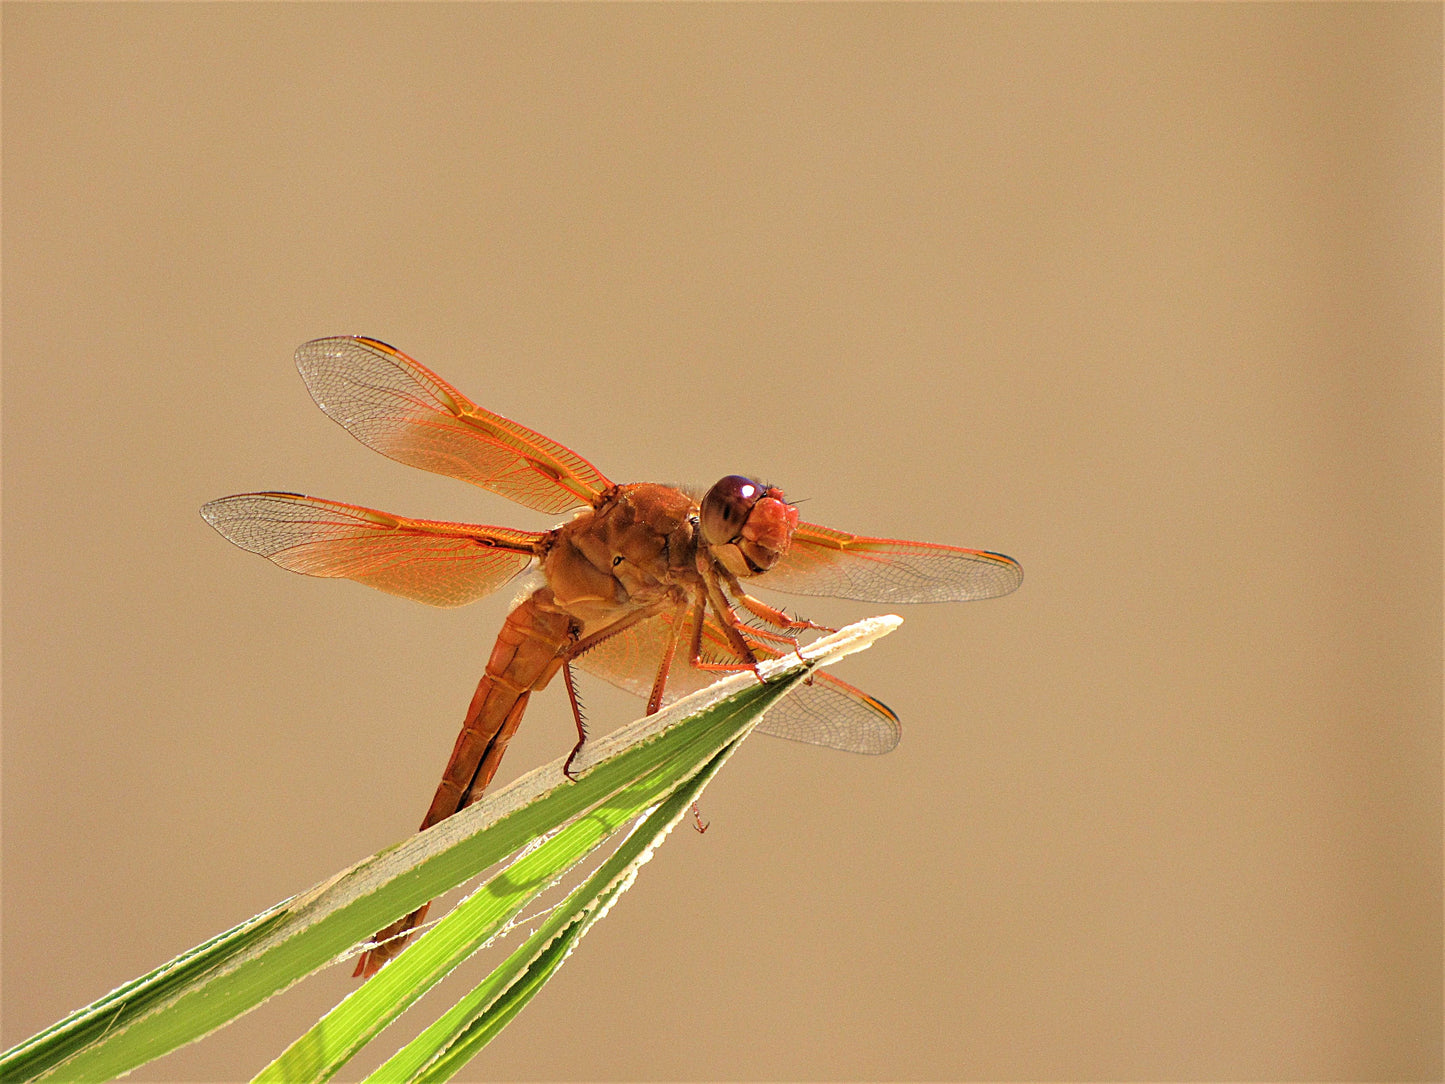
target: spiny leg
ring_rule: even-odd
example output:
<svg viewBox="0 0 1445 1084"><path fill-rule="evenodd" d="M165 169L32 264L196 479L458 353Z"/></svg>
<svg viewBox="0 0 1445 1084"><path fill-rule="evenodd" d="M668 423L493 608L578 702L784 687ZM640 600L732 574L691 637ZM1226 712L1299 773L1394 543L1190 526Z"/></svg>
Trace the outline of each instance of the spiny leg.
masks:
<svg viewBox="0 0 1445 1084"><path fill-rule="evenodd" d="M811 629L826 633L834 633L836 629L804 619L791 619L784 612L758 600L744 591L737 577L723 567L721 572L726 578L730 588L741 604L757 617L780 628L794 630ZM786 645L786 650L798 653L799 660L803 659L797 637L778 635L760 627L755 627L752 631L761 638ZM811 674L804 680L811 686L813 678Z"/></svg>
<svg viewBox="0 0 1445 1084"><path fill-rule="evenodd" d="M747 667L752 669L760 681L759 660L741 631L737 616L723 592L715 567L710 564L703 567L707 601L716 614L730 645ZM742 666L699 666L705 669L742 669Z"/></svg>
<svg viewBox="0 0 1445 1084"><path fill-rule="evenodd" d="M564 679L564 683L570 702L578 734L578 740L564 763L562 771L567 779L576 781L571 772L572 764L586 743L587 737L586 726L577 692L571 667L570 660L564 660L561 667Z"/></svg>
<svg viewBox="0 0 1445 1084"><path fill-rule="evenodd" d="M672 627L649 697L646 711L647 715L655 714L660 708L665 691L665 687L682 629L689 601L684 597L678 601L673 616Z"/></svg>
<svg viewBox="0 0 1445 1084"><path fill-rule="evenodd" d="M798 642L796 638L768 630L759 626L749 625L747 629L747 634L780 646L785 651L795 650Z"/></svg>
<svg viewBox="0 0 1445 1084"><path fill-rule="evenodd" d="M836 629L805 619L790 618L784 611L771 606L748 594L743 588L739 579L724 567L720 572L732 594L743 607L757 617L777 628L793 630L814 630L832 634Z"/></svg>
<svg viewBox="0 0 1445 1084"><path fill-rule="evenodd" d="M575 640L563 653L561 667L579 738L564 764L563 773L569 779L575 779L571 772L571 767L587 740L586 725L582 713L570 662L597 645L637 624L662 612L673 600L665 597L647 606L638 609L601 630ZM660 683L664 682L673 651L670 646L662 671L654 683L653 698L661 700ZM656 713L656 708L650 698L648 714ZM685 597L679 604L679 611L686 602Z"/></svg>
<svg viewBox="0 0 1445 1084"><path fill-rule="evenodd" d="M751 668L756 671L756 646L745 643L747 654L743 655L733 641L732 637L728 637L728 645L734 653L743 656L736 662L708 662L703 659L702 637L706 623L707 610L709 599L706 595L700 595L694 605L692 617L692 630L689 642L689 661L694 668L702 671L732 673ZM795 644L791 639L762 629L749 627L745 634L774 640L790 649Z"/></svg>

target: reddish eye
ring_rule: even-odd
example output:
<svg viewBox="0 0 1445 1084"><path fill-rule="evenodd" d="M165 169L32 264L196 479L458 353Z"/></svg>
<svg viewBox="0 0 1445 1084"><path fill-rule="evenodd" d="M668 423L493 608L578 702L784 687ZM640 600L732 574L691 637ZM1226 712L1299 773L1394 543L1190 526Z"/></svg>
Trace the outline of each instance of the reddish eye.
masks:
<svg viewBox="0 0 1445 1084"><path fill-rule="evenodd" d="M753 506L765 493L764 487L753 480L742 476L734 475L721 478L706 494L699 509L703 539L710 545L723 545L733 541L740 535Z"/></svg>

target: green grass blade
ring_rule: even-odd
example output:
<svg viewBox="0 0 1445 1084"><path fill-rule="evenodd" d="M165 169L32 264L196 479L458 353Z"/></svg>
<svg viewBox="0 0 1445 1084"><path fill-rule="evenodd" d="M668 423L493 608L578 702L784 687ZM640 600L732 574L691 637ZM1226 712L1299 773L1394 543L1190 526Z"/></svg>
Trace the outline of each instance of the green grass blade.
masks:
<svg viewBox="0 0 1445 1084"><path fill-rule="evenodd" d="M557 970L583 936L631 884L638 870L701 794L708 782L750 731L759 714L745 708L737 711L738 736L714 756L694 767L694 773L646 815L644 819L598 870L551 913L542 926L463 999L367 1078L367 1084L399 1084L403 1081L445 1081L455 1074L513 1019Z"/></svg>
<svg viewBox="0 0 1445 1084"><path fill-rule="evenodd" d="M634 819L659 802L707 766L721 748L757 720L776 697L784 695L791 682L781 682L743 698L725 700L696 718L669 760L631 782L512 862L454 909L397 958L341 1002L254 1079L270 1083L328 1079L371 1038L470 955L479 949L528 903Z"/></svg>
<svg viewBox="0 0 1445 1084"><path fill-rule="evenodd" d="M0 1056L0 1082L27 1081L130 1026L139 1017L172 992L188 988L260 939L285 916L286 903L279 904L175 958L165 965L127 983L82 1009L22 1042Z"/></svg>
<svg viewBox="0 0 1445 1084"><path fill-rule="evenodd" d="M111 993L0 1055L0 1082L30 1081L47 1075L70 1082L107 1081L210 1032L320 967L335 961L377 929L521 850L528 843L589 814L652 773L674 771L687 747L713 740L715 751L729 741L715 706L728 702L730 710L770 701L781 689L760 685L747 673L734 676L590 744L579 761L585 773L575 784L561 775L561 759L527 775L431 829L370 857L305 893L277 905ZM763 675L773 679L860 649L898 624L896 618L875 618L808 645L802 653L763 664ZM417 951L414 945L397 962Z"/></svg>

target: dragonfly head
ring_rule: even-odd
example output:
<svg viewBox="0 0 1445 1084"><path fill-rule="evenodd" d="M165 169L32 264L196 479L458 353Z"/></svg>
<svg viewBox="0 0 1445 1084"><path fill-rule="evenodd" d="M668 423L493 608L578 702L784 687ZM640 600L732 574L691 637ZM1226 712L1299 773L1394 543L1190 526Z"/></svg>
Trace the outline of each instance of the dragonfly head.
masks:
<svg viewBox="0 0 1445 1084"><path fill-rule="evenodd" d="M786 553L798 520L798 509L787 503L781 490L739 475L731 475L723 478L713 485L702 501L699 514L702 537L715 557L736 576L749 576L763 572L770 568Z"/></svg>

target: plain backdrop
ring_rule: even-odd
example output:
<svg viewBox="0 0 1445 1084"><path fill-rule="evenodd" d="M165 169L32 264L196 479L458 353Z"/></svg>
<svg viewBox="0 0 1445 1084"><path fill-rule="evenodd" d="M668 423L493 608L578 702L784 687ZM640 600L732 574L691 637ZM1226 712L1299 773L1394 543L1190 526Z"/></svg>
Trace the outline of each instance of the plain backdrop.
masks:
<svg viewBox="0 0 1445 1084"><path fill-rule="evenodd" d="M285 488L419 516L546 528L546 517L368 452L314 408L289 358L307 338L356 331L394 342L482 403L570 445L614 479L698 482L749 471L783 486L810 519L852 530L1001 550L1024 563L1023 589L999 602L908 608L901 631L839 672L897 709L907 732L891 756L865 759L756 738L705 795L706 837L679 831L533 1006L467 1069L471 1079L1438 1079L1441 1073L1441 9L1439 5L383 6L6 4L3 11L4 557L3 1027L6 1046L192 945L408 834L423 814L511 593L451 612L284 572L223 542L196 514L208 498ZM353 984L334 966L220 1033L134 1074L146 1080L243 1081ZM567 751L572 727L560 687L538 696L503 768L511 776ZM590 683L598 726L627 722L642 705ZM879 608L817 599L803 613L836 624Z"/></svg>

